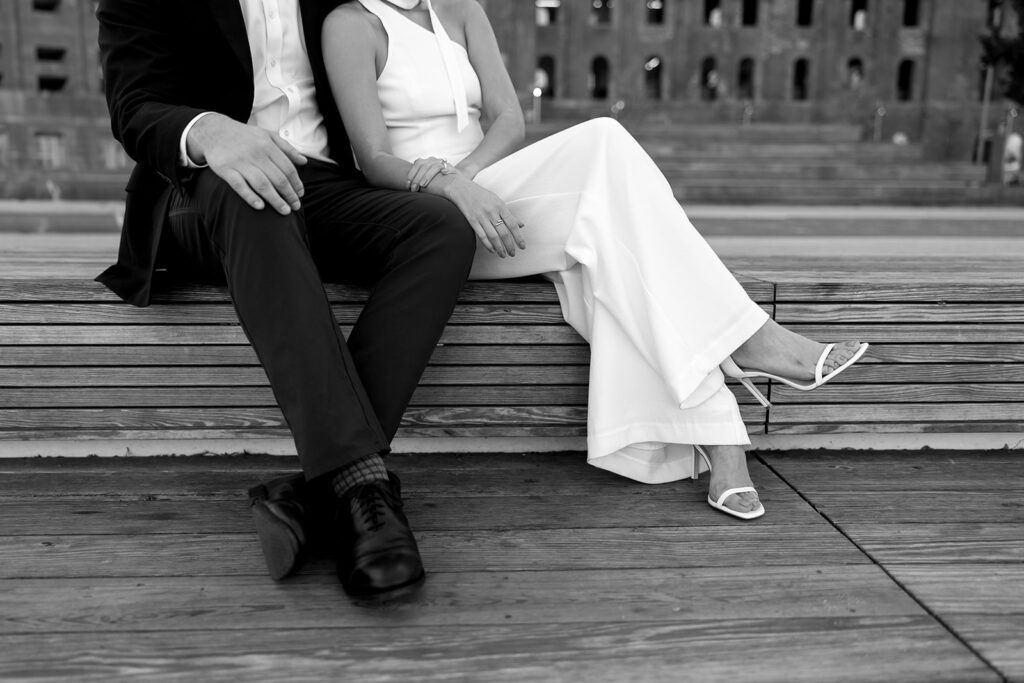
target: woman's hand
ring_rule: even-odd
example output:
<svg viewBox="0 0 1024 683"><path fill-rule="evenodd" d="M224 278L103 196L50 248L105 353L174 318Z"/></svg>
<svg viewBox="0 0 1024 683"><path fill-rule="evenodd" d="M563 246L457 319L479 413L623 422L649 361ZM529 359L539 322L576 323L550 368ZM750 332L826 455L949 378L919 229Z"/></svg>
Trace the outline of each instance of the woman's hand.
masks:
<svg viewBox="0 0 1024 683"><path fill-rule="evenodd" d="M525 249L526 243L519 231L524 225L501 198L459 173L444 176L447 180L442 193L460 209L483 246L491 252L502 258L515 255L516 248Z"/></svg>
<svg viewBox="0 0 1024 683"><path fill-rule="evenodd" d="M441 174L447 175L456 171L446 160L432 157L418 159L414 162L407 176L408 185L409 191L416 192L427 186L436 175Z"/></svg>

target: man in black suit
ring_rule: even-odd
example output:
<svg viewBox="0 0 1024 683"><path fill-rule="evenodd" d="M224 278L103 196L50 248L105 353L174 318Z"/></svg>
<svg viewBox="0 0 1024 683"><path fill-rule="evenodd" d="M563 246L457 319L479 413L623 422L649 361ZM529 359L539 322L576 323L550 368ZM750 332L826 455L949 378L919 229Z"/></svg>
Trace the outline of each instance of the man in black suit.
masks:
<svg viewBox="0 0 1024 683"><path fill-rule="evenodd" d="M322 65L320 35L321 20L340 0L101 0L97 12L106 91L114 134L137 164L131 175L118 262L97 278L131 304L147 306L156 267L225 282L244 329L261 362L292 433L308 485L294 480L276 481L252 491L254 517L271 576L281 579L299 563L310 506L295 490L306 487L331 503L320 521L330 520L342 585L354 596L390 596L417 586L424 575L417 547L402 511L397 479L386 471L382 460L420 376L449 317L472 260L476 238L453 203L436 196L371 188L354 166L348 140ZM324 277L369 285L372 292L346 343L339 331L320 282Z"/></svg>

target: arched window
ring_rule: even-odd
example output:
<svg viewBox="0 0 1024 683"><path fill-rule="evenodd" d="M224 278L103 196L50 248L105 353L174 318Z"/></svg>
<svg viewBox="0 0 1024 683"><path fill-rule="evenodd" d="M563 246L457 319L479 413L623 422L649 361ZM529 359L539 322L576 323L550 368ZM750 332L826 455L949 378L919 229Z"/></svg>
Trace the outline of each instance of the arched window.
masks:
<svg viewBox="0 0 1024 683"><path fill-rule="evenodd" d="M713 101L718 98L720 90L720 76L717 69L717 62L714 57L710 56L702 60L701 73L701 99L708 101Z"/></svg>
<svg viewBox="0 0 1024 683"><path fill-rule="evenodd" d="M658 56L651 56L645 60L644 67L645 75L644 79L645 89L645 95L647 99L661 100L663 96L662 78L663 68L663 60Z"/></svg>
<svg viewBox="0 0 1024 683"><path fill-rule="evenodd" d="M590 90L591 98L600 100L607 99L609 95L610 79L610 69L608 60L602 56L597 56L592 61L590 75Z"/></svg>
<svg viewBox="0 0 1024 683"><path fill-rule="evenodd" d="M716 28L722 26L722 12L720 0L705 0L704 7L704 18L705 24Z"/></svg>
<svg viewBox="0 0 1024 683"><path fill-rule="evenodd" d="M811 26L813 22L813 18L814 0L798 0L797 11L797 17L796 22L798 26Z"/></svg>
<svg viewBox="0 0 1024 683"><path fill-rule="evenodd" d="M535 88L540 88L542 97L550 98L555 96L555 58L549 55L544 55L538 59L534 85Z"/></svg>
<svg viewBox="0 0 1024 683"><path fill-rule="evenodd" d="M613 0L592 0L591 7L591 23L595 25L610 25L612 18L612 12Z"/></svg>
<svg viewBox="0 0 1024 683"><path fill-rule="evenodd" d="M742 9L742 25L747 26L756 26L758 19L759 0L743 0Z"/></svg>
<svg viewBox="0 0 1024 683"><path fill-rule="evenodd" d="M666 0L646 0L646 23L653 25L660 25L665 23L665 6Z"/></svg>
<svg viewBox="0 0 1024 683"><path fill-rule="evenodd" d="M913 99L914 88L915 62L909 59L901 60L898 68L897 87L897 99L900 101L909 101Z"/></svg>
<svg viewBox="0 0 1024 683"><path fill-rule="evenodd" d="M987 21L987 25L989 28L998 27L1002 24L1003 8L1003 0L988 0Z"/></svg>
<svg viewBox="0 0 1024 683"><path fill-rule="evenodd" d="M792 99L796 101L804 101L808 99L809 91L808 85L810 68L808 59L804 58L798 58L794 64L792 88Z"/></svg>
<svg viewBox="0 0 1024 683"><path fill-rule="evenodd" d="M854 57L847 61L847 84L850 90L855 90L859 89L864 79L864 67L863 62L859 57Z"/></svg>
<svg viewBox="0 0 1024 683"><path fill-rule="evenodd" d="M755 95L755 80L754 75L755 67L754 60L748 56L740 60L738 71L737 84L737 93L739 98L743 100L753 100Z"/></svg>
<svg viewBox="0 0 1024 683"><path fill-rule="evenodd" d="M904 27L916 27L919 25L920 17L920 4L919 0L904 0L903 23L902 21Z"/></svg>
<svg viewBox="0 0 1024 683"><path fill-rule="evenodd" d="M854 30L861 31L866 29L868 16L868 0L852 0L851 4L850 21L850 25Z"/></svg>

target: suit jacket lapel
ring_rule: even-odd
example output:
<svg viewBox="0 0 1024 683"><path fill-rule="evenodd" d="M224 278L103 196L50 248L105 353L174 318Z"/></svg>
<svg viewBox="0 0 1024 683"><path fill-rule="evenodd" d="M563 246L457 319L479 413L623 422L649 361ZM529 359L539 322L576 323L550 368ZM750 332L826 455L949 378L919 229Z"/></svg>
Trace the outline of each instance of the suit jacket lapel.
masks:
<svg viewBox="0 0 1024 683"><path fill-rule="evenodd" d="M251 79L253 72L252 59L244 21L240 5L240 0L205 0L236 56L247 71Z"/></svg>

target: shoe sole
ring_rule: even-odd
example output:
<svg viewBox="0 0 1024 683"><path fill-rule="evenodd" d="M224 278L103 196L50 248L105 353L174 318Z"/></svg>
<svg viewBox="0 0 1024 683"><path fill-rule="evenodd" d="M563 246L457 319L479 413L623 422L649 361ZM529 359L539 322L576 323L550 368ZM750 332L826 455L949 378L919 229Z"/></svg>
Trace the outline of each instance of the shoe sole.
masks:
<svg viewBox="0 0 1024 683"><path fill-rule="evenodd" d="M268 571L272 579L280 580L291 574L298 566L301 560L301 542L289 525L279 517L262 501L255 501L251 508L258 536Z"/></svg>
<svg viewBox="0 0 1024 683"><path fill-rule="evenodd" d="M396 587L383 591L371 593L361 593L353 592L343 585L342 586L348 596L355 602L368 603L378 603L391 601L408 597L418 592L425 581L426 575L425 570L416 578L411 581Z"/></svg>

